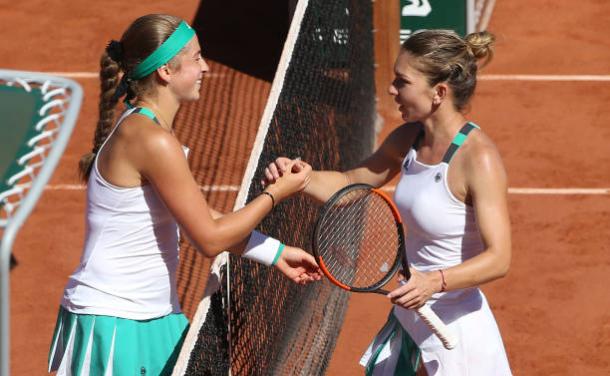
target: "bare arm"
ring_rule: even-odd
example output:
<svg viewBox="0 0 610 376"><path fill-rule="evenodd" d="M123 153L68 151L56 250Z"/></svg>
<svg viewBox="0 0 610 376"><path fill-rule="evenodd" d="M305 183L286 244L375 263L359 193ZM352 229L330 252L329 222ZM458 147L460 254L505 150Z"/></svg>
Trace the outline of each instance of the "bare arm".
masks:
<svg viewBox="0 0 610 376"><path fill-rule="evenodd" d="M415 139L420 127L415 124L404 124L393 131L373 154L360 163L357 167L345 172L333 171L312 171L311 180L303 191L319 203L324 203L336 192L347 185L355 183L365 183L378 188L390 181L400 170L402 161ZM265 172L267 181L272 182L279 178L285 170L285 166L290 160L286 158L280 158L268 167Z"/></svg>
<svg viewBox="0 0 610 376"><path fill-rule="evenodd" d="M322 275L315 261L311 255L299 248L286 245L284 250L277 262L276 267L289 278L295 282L301 284L305 284L308 282L320 280ZM231 248L231 253L238 254L243 254L251 236L247 236L244 240ZM213 209L209 209L213 219L217 219L225 215Z"/></svg>
<svg viewBox="0 0 610 376"><path fill-rule="evenodd" d="M240 242L231 247L231 253L238 254L242 254L245 250L250 238L250 234L247 237ZM213 219L219 219L225 215L225 214L222 213L214 209L210 208L210 213Z"/></svg>
<svg viewBox="0 0 610 376"><path fill-rule="evenodd" d="M247 241L249 235L256 226L272 208L271 198L262 194L240 210L215 218L192 176L180 145L174 137L161 130L148 133L143 141L137 168L142 174L155 188L159 195L193 244L208 257L212 257L227 249L239 253ZM304 187L308 171L305 170L296 174L288 173L267 189L278 202Z"/></svg>

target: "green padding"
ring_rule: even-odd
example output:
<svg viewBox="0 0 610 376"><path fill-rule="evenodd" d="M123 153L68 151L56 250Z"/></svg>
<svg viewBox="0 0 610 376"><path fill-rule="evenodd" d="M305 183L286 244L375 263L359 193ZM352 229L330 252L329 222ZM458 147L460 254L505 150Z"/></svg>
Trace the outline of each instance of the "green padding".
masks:
<svg viewBox="0 0 610 376"><path fill-rule="evenodd" d="M18 87L0 86L0 112L2 115L0 122L0 193L10 188L7 182L8 178L24 168L16 163L18 159L33 149L27 146L27 141L33 137L38 132L33 128L42 117L38 115L37 111L44 104L41 91L38 89L34 89L30 92L25 91L22 87Z"/></svg>

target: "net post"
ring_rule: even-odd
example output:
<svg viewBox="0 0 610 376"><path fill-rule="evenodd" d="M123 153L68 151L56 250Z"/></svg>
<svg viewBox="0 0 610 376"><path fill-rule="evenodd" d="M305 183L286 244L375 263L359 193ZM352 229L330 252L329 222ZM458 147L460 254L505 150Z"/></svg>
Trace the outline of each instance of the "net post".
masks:
<svg viewBox="0 0 610 376"><path fill-rule="evenodd" d="M466 9L466 30L467 34L473 33L473 32L477 31L477 20L475 8L475 0L467 0Z"/></svg>
<svg viewBox="0 0 610 376"><path fill-rule="evenodd" d="M487 30L493 11L495 4L495 0L476 0L479 4L475 7L477 10L476 31L482 31Z"/></svg>
<svg viewBox="0 0 610 376"><path fill-rule="evenodd" d="M391 96L387 94L387 88L392 81L394 73L393 70L394 61L398 55L400 50L400 40L399 36L400 30L400 9L398 0L382 0L380 1L373 1L373 13L375 68L375 89L377 118L376 119L376 134L381 131L383 124L383 117L396 112L396 104Z"/></svg>

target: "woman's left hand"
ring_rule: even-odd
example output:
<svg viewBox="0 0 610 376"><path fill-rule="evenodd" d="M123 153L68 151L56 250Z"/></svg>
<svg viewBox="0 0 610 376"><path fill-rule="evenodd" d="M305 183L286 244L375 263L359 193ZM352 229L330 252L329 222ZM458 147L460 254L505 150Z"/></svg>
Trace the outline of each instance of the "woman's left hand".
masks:
<svg viewBox="0 0 610 376"><path fill-rule="evenodd" d="M321 280L322 274L316 262L314 257L305 251L299 248L286 245L275 266L285 275L294 282L300 284L304 285L310 282Z"/></svg>
<svg viewBox="0 0 610 376"><path fill-rule="evenodd" d="M438 277L435 272L426 273L420 272L410 267L411 278L405 283L402 275L400 281L402 285L389 293L387 297L391 299L392 303L407 309L413 309L421 307L433 294L440 291L440 282Z"/></svg>

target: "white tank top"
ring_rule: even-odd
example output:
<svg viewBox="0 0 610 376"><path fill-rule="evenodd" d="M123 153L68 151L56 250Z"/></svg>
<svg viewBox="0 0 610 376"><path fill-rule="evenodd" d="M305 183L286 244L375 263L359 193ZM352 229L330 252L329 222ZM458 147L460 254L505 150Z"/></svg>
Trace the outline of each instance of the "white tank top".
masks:
<svg viewBox="0 0 610 376"><path fill-rule="evenodd" d="M400 179L394 194L394 200L406 226L406 251L409 262L416 270L429 271L454 266L481 253L484 248L477 225L473 208L457 199L450 191L447 180L447 176L450 160L468 134L476 125L469 123L463 127L454 140L441 163L434 165L428 165L418 161L416 147L411 148L404 160Z"/></svg>
<svg viewBox="0 0 610 376"><path fill-rule="evenodd" d="M180 311L176 288L176 272L178 264L179 237L177 223L151 185L129 188L115 186L106 181L99 172L96 157L93 163L87 189L86 232L83 252L79 266L67 283L61 304L72 313L106 315L138 320L151 319ZM148 109L135 108L125 112L102 146L100 152L124 118L137 111L156 120Z"/></svg>

